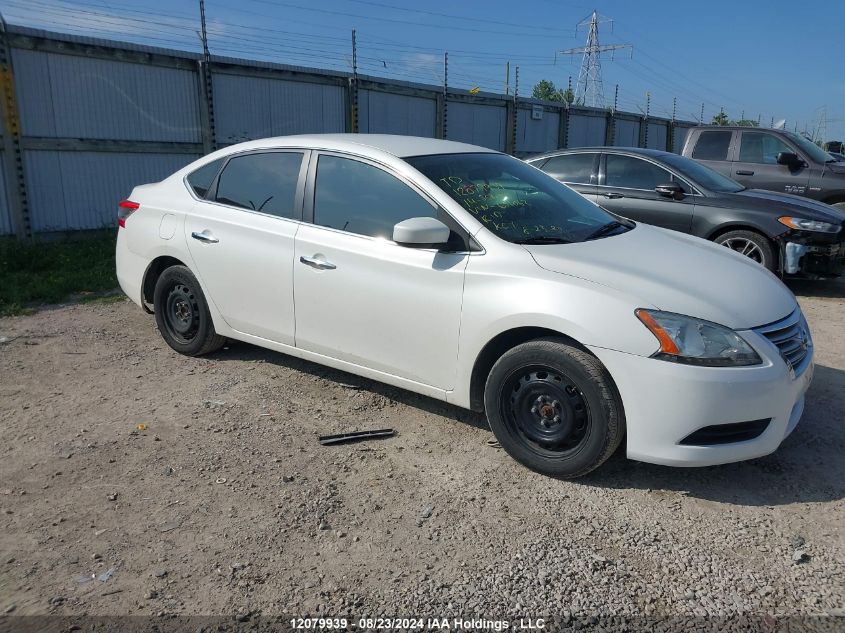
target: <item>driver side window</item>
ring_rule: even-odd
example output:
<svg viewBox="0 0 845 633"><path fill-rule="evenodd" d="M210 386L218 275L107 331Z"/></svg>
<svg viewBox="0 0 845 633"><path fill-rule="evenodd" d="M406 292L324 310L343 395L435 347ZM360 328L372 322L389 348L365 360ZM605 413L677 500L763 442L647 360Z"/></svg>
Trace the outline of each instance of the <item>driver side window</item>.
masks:
<svg viewBox="0 0 845 633"><path fill-rule="evenodd" d="M606 160L606 176L605 185L611 187L648 190L654 190L658 185L673 182L672 174L664 169L650 162L629 156L609 154Z"/></svg>
<svg viewBox="0 0 845 633"><path fill-rule="evenodd" d="M438 217L436 208L410 187L389 173L375 166L353 159L329 155L321 155L318 160L315 189L314 210L314 224L361 235L392 240L394 225L406 219L417 217Z"/></svg>

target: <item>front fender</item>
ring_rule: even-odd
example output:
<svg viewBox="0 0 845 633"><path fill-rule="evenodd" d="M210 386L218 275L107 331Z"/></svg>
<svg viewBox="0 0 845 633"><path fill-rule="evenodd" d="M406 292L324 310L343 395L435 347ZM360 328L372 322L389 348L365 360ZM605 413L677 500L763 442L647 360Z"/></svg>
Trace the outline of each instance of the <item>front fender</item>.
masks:
<svg viewBox="0 0 845 633"><path fill-rule="evenodd" d="M621 292L577 277L544 271L531 260L520 275L518 266L504 267L512 272L495 274L491 271L493 259L485 257L473 257L467 267L459 342L457 382L449 401L460 406L469 407L471 398L471 379L474 365L485 346L502 333L519 328L533 327L557 332L585 346L605 348L648 357L658 349L658 342L636 317L634 311L640 307L654 307L641 304ZM501 268L502 261L495 261L496 268Z"/></svg>

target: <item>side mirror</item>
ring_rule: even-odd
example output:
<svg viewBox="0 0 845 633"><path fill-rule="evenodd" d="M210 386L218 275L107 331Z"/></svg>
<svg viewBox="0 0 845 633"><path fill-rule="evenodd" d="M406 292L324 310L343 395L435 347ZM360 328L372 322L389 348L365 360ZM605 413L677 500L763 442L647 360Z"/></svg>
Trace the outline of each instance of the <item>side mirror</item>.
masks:
<svg viewBox="0 0 845 633"><path fill-rule="evenodd" d="M394 226L393 233L393 241L403 246L414 248L439 248L448 242L451 231L442 221L429 217L416 217L401 221Z"/></svg>
<svg viewBox="0 0 845 633"><path fill-rule="evenodd" d="M677 182L672 182L659 185L654 189L659 195L679 200L685 196L683 189Z"/></svg>
<svg viewBox="0 0 845 633"><path fill-rule="evenodd" d="M792 152L779 152L776 158L776 162L781 165L785 165L790 167L794 167L798 165L802 162L798 155Z"/></svg>

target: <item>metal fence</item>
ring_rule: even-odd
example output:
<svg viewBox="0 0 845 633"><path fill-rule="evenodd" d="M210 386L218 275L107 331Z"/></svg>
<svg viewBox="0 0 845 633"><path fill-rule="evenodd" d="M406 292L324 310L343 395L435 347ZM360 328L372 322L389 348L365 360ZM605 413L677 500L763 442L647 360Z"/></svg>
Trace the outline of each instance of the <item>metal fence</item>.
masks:
<svg viewBox="0 0 845 633"><path fill-rule="evenodd" d="M256 61L212 56L207 62L197 54L10 26L0 37L2 104L0 171L0 234L15 234L24 239L36 234L100 228L113 225L116 205L137 184L157 181L212 149L250 139L300 133L345 132L404 134L459 140L522 156L558 148L608 144L678 150L690 122L578 107L500 94L472 94L463 90Z"/></svg>

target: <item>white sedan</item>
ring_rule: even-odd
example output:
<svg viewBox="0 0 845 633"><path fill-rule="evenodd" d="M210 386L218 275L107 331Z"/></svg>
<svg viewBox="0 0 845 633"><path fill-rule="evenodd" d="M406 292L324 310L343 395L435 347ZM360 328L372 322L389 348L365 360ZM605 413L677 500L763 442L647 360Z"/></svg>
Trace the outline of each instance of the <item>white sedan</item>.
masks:
<svg viewBox="0 0 845 633"><path fill-rule="evenodd" d="M812 372L812 342L806 322L791 292L765 268L719 245L611 215L541 171L503 153L451 141L383 135L315 135L265 139L232 146L207 155L158 183L138 186L119 207L116 275L130 299L151 312L166 343L181 354L198 355L217 350L229 337L370 378L485 413L493 432L510 455L533 470L559 477L578 477L601 465L625 439L628 458L677 466L714 465L772 453L799 422Z"/></svg>

